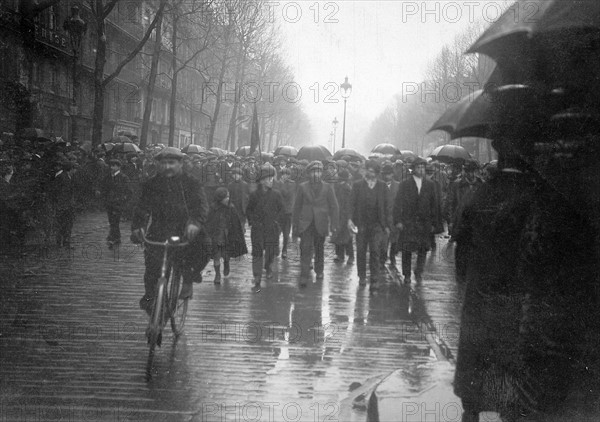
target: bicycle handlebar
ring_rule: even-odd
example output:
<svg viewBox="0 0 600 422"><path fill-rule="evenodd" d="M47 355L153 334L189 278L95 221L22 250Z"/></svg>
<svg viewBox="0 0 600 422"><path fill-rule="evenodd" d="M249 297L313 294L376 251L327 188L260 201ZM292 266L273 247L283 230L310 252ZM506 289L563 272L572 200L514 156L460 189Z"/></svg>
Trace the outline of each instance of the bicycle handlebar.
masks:
<svg viewBox="0 0 600 422"><path fill-rule="evenodd" d="M141 234L141 239L144 244L152 246L158 246L174 248L181 247L185 247L189 245L190 241L183 242L179 240L182 239L178 236L173 236L162 242L157 242L148 240L145 236L144 230L140 230Z"/></svg>

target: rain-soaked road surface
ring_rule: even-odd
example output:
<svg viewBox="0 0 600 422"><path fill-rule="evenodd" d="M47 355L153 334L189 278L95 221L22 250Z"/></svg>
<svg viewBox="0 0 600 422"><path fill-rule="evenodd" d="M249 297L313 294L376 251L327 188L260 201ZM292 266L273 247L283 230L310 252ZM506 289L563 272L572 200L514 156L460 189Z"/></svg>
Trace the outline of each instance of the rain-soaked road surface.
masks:
<svg viewBox="0 0 600 422"><path fill-rule="evenodd" d="M293 245L287 260L276 259L276 279L264 282L259 294L252 291L250 256L232 262L232 272L219 287L212 284L212 272L205 273L205 282L195 286L184 333L175 344L169 328L155 357L151 380L146 380L145 369L148 350L144 334L147 320L137 304L143 290L143 256L141 250L126 241L117 255L107 249L103 241L108 229L104 213L79 215L74 232L75 248L71 253L56 249L27 256L21 269L28 270L21 279L3 280L0 328L0 420L73 421L321 421L346 419L341 401L349 395L350 385L403 367L407 388L418 392L431 384L436 360L426 340L410 318L408 293L396 283L387 282L376 297L358 285L356 267L333 263L331 245L327 245L325 279L301 289L298 284L299 267L297 246ZM129 238L128 222L122 224L123 239Z"/></svg>

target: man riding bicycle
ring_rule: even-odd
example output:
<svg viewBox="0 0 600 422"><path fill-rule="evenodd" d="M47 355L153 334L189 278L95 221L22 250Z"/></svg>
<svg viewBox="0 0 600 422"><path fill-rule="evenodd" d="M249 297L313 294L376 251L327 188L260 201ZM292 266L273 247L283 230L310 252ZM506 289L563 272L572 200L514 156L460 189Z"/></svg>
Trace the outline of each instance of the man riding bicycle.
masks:
<svg viewBox="0 0 600 422"><path fill-rule="evenodd" d="M191 244L178 259L182 259L183 273L183 285L180 298L191 298L193 281L201 281L201 273L210 257L200 239L208 212L208 206L203 187L194 179L183 172L183 154L177 148L167 147L155 157L159 164L158 174L144 183L139 201L135 208L132 223L132 241L138 243L142 241L142 232L150 220L150 224L145 235L148 240L163 242L173 236L177 236L187 239ZM140 301L140 308L151 314L156 293L155 292L157 281L160 276L163 251L148 246L145 250L145 272L144 276L145 294Z"/></svg>

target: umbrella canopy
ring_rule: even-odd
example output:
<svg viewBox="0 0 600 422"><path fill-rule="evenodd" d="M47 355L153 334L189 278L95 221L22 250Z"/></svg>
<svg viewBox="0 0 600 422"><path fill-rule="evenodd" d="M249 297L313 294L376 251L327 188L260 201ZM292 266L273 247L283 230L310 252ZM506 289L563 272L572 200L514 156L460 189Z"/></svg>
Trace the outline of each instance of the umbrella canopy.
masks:
<svg viewBox="0 0 600 422"><path fill-rule="evenodd" d="M115 144L113 149L112 150L113 153L140 153L141 151L139 147L135 144L130 142L127 142L123 143Z"/></svg>
<svg viewBox="0 0 600 422"><path fill-rule="evenodd" d="M101 144L105 151L108 152L115 148L115 144L111 142L106 142Z"/></svg>
<svg viewBox="0 0 600 422"><path fill-rule="evenodd" d="M129 137L122 135L117 135L110 140L111 143L116 143L114 144L121 143L131 143L131 139Z"/></svg>
<svg viewBox="0 0 600 422"><path fill-rule="evenodd" d="M352 148L343 148L341 149L336 151L333 157L334 160L338 160L345 156L349 156L353 161L364 161L365 157Z"/></svg>
<svg viewBox="0 0 600 422"><path fill-rule="evenodd" d="M239 156L244 157L248 156L250 151L251 146L241 146L236 150L235 155Z"/></svg>
<svg viewBox="0 0 600 422"><path fill-rule="evenodd" d="M319 161L323 161L331 159L332 155L326 147L320 145L314 146L303 146L299 151L296 157L299 160L305 160L312 161L316 160Z"/></svg>
<svg viewBox="0 0 600 422"><path fill-rule="evenodd" d="M462 159L464 160L471 159L471 156L466 149L460 146L456 145L449 145L451 144L438 147L430 154L430 157L439 161L446 162L454 161L458 159Z"/></svg>
<svg viewBox="0 0 600 422"><path fill-rule="evenodd" d="M184 153L189 154L196 154L205 153L206 149L202 146L193 144L189 144L184 147L181 151Z"/></svg>
<svg viewBox="0 0 600 422"><path fill-rule="evenodd" d="M225 156L227 153L228 152L220 148L217 147L213 147L208 150L219 156Z"/></svg>
<svg viewBox="0 0 600 422"><path fill-rule="evenodd" d="M279 146L274 150L273 154L276 155L284 155L288 156L293 157L297 156L298 152L298 151L295 147L291 146Z"/></svg>
<svg viewBox="0 0 600 422"><path fill-rule="evenodd" d="M464 98L450 108L435 122L429 131L442 130L450 133L452 139L463 137L490 137L490 130L493 126L511 124L526 120L542 122L548 117L568 107L568 97L561 90L539 90L526 85L506 85L490 91L478 90L471 96Z"/></svg>
<svg viewBox="0 0 600 422"><path fill-rule="evenodd" d="M519 0L513 5L493 24L480 37L469 49L467 53L483 53L493 58L497 63L505 83L527 83L534 81L553 87L563 87L579 93L589 93L593 102L595 95L590 93L600 89L600 82L589 75L595 75L600 65L600 1L528 0ZM584 98L576 98L581 102L588 97Z"/></svg>
<svg viewBox="0 0 600 422"><path fill-rule="evenodd" d="M595 31L600 30L600 2L594 1L535 0L519 0L510 7L500 18L489 27L469 49L467 53L482 53L492 57L498 57L508 48L524 43L528 44L531 40L541 35L567 31Z"/></svg>
<svg viewBox="0 0 600 422"><path fill-rule="evenodd" d="M383 143L374 147L371 152L374 153L388 154L392 155L401 153L400 152L400 151L395 145L387 143Z"/></svg>
<svg viewBox="0 0 600 422"><path fill-rule="evenodd" d="M92 145L91 141L86 141L78 147L80 148L80 149L87 153L91 153L92 149Z"/></svg>
<svg viewBox="0 0 600 422"><path fill-rule="evenodd" d="M400 151L401 159L402 161L413 160L417 158L419 156L412 151L408 150L402 150Z"/></svg>

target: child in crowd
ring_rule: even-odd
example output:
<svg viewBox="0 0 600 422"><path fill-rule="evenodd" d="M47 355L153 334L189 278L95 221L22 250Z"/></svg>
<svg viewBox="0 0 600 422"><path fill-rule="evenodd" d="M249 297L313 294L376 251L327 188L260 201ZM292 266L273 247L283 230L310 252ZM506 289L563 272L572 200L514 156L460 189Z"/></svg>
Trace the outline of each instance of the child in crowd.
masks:
<svg viewBox="0 0 600 422"><path fill-rule="evenodd" d="M230 258L235 258L247 253L247 249L243 232L243 228L239 215L235 208L230 202L230 198L228 190L224 187L220 187L215 190L206 225L207 232L211 239L212 243L215 274L214 284L220 284L221 280L221 273L220 269L221 261L221 257L223 260L223 276L228 277L230 270Z"/></svg>

